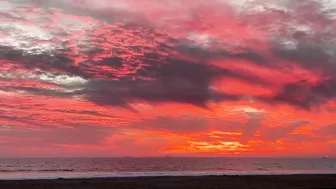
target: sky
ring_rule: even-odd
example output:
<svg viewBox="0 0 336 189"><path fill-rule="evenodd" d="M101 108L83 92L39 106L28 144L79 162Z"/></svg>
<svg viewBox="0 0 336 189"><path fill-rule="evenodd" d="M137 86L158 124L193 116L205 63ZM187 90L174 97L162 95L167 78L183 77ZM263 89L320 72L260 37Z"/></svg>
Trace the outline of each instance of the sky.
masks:
<svg viewBox="0 0 336 189"><path fill-rule="evenodd" d="M135 0L0 0L0 157L131 156L162 156L166 155L187 156L307 156L336 155L336 0Z"/></svg>

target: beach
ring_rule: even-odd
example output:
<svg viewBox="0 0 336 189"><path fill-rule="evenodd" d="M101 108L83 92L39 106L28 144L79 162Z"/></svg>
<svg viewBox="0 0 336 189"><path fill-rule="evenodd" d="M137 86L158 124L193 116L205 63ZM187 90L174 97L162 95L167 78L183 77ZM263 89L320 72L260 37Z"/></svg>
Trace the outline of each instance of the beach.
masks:
<svg viewBox="0 0 336 189"><path fill-rule="evenodd" d="M0 180L0 189L115 189L193 189L332 189L336 189L336 174L329 174L327 175L247 175L233 176L184 176L174 177L170 176L162 177L130 177L108 178L63 179L61 178L57 179L31 180Z"/></svg>

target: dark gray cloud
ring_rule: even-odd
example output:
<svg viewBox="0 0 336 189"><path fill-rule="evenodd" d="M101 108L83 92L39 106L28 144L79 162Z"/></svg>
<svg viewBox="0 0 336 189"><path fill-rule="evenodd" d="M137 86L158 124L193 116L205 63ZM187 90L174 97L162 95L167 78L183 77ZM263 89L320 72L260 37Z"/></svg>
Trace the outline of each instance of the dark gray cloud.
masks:
<svg viewBox="0 0 336 189"><path fill-rule="evenodd" d="M323 78L315 84L309 84L304 80L286 84L283 88L271 101L287 103L307 109L319 106L327 101L335 98L336 91L336 57L336 46L334 33L331 28L336 27L336 21L331 14L333 11L327 8L322 2L311 0L307 1L295 1L287 2L289 7L296 13L290 18L292 18L291 22L295 22L310 27L297 26L293 25L293 29L286 31L286 38L287 42L291 43L290 48L282 42L277 40L273 43L272 52L274 52L277 57L291 62L314 73L319 73Z"/></svg>
<svg viewBox="0 0 336 189"><path fill-rule="evenodd" d="M29 70L36 69L40 69L46 71L54 71L54 72L58 71L62 73L68 73L84 77L91 77L84 72L78 67L74 66L72 58L60 52L53 52L49 53L43 52L38 54L28 53L22 50L7 46L0 46L0 59L13 61L12 62L15 64ZM16 67L19 68L21 67Z"/></svg>
<svg viewBox="0 0 336 189"><path fill-rule="evenodd" d="M94 102L101 105L111 105L126 106L130 101L137 100L143 100L154 103L167 102L177 102L193 104L202 107L206 107L206 103L210 100L219 101L228 100L233 101L241 99L241 96L213 92L210 88L212 82L222 77L232 77L244 80L249 83L271 86L271 81L266 81L256 76L252 76L242 73L230 71L207 63L208 57L215 57L220 55L202 50L198 50L197 56L201 62L194 62L172 57L163 57L159 54L152 53L146 54L141 58L145 65L134 73L128 75L120 76L115 73L106 72L98 66L105 66L117 70L127 65L121 57L106 57L99 61L93 61L87 60L79 66L74 66L72 59L64 55L44 54L28 54L21 50L17 50L9 47L0 47L0 58L13 61L14 63L27 69L39 69L45 71L74 75L89 79L87 84L79 86L63 86L68 89L78 89L70 91L50 89L46 88L22 87L2 87L1 90L6 91L25 91L32 94L63 97L71 97L81 95ZM314 85L308 84L303 80L296 83L286 84L281 91L273 97L255 97L269 103L286 103L307 109L320 105L330 99L334 98L336 94L336 83L334 78L324 80ZM222 53L222 58L235 59L239 58L246 59L255 63L262 63L255 59L253 54L234 54ZM137 64L128 63L127 66L136 67ZM97 79L102 76L106 77L102 79ZM320 56L316 60L322 60ZM303 52L302 56L307 58ZM141 78L150 78L149 80Z"/></svg>
<svg viewBox="0 0 336 189"><path fill-rule="evenodd" d="M151 77L150 81L142 80L138 80L122 79L118 81L93 81L88 83L88 98L93 101L99 104L112 105L118 103L128 102L128 100L137 99L153 102L176 102L187 103L205 107L206 102L211 99L226 100L237 100L240 98L233 95L220 94L216 94L210 90L211 81L223 75L232 75L232 73L214 66L203 64L198 64L186 61L178 60L170 60L168 63L161 65L154 64L145 68L140 74L144 77Z"/></svg>
<svg viewBox="0 0 336 189"><path fill-rule="evenodd" d="M185 42L181 42L174 48L177 50L184 53L185 54L202 59L217 58L221 58L225 59L225 58L234 60L236 59L247 60L251 62L252 63L267 64L267 62L265 58L260 54L246 47L237 47L237 52L231 52L225 49L225 47L224 47L220 49L213 49L215 50L209 49L201 48L198 46L192 44L192 42L187 43Z"/></svg>
<svg viewBox="0 0 336 189"><path fill-rule="evenodd" d="M306 125L310 123L309 121L299 121L283 126L279 126L272 128L264 129L262 132L262 137L266 140L275 141L279 139L286 138L288 137L291 138L291 136L287 136L296 129ZM303 138L303 136L298 136L299 137ZM295 138L296 136L292 136Z"/></svg>
<svg viewBox="0 0 336 189"><path fill-rule="evenodd" d="M323 80L320 82L312 85L303 80L299 82L285 85L280 92L270 99L262 99L268 102L273 103L279 102L294 105L308 110L314 107L317 107L330 100L334 99L336 96L336 81L335 77L330 79Z"/></svg>
<svg viewBox="0 0 336 189"><path fill-rule="evenodd" d="M336 71L335 73L336 67L335 63L336 59L332 55L327 53L326 46L326 41L321 41L320 43L313 41L315 39L307 39L308 41L306 42L298 40L297 44L294 49L288 48L274 47L274 52L280 57L284 59L292 61L299 64L301 66L308 69L321 69L327 73L331 74L335 77ZM294 38L304 38L304 32L294 32ZM318 36L313 36L316 37ZM336 49L336 44L335 47Z"/></svg>
<svg viewBox="0 0 336 189"><path fill-rule="evenodd" d="M133 64L132 62L125 63L121 57L106 57L99 61L86 60L78 66L74 66L72 58L60 54L54 55L58 52L35 54L27 54L22 50L18 50L8 47L2 47L0 50L0 58L13 61L16 64L22 66L27 69L40 69L44 71L57 71L66 74L80 76L91 80L85 85L68 87L77 87L81 90L68 91L44 88L24 87L6 87L2 88L3 91L20 90L33 94L51 96L66 97L70 97L78 95L83 95L88 99L100 105L117 105L126 106L129 101L140 99L150 102L157 103L170 101L193 104L199 106L205 107L206 102L210 100L239 100L240 96L216 93L210 90L211 82L218 78L226 76L242 78L248 78L247 77L207 63L208 58L218 56L212 53L204 51L198 54L199 58L202 62L197 63L185 60L175 57L169 57L160 55L161 50L152 49L154 53L147 53L140 57L144 65L136 73L132 73L121 77L107 72L98 66L104 66L116 69L127 66L132 67L137 66L137 63ZM226 58L248 58L248 56L224 53ZM96 79L102 76L106 77L103 79ZM150 80L145 80L140 78L150 78ZM260 82L256 77L254 82ZM250 77L249 79L253 81L254 78Z"/></svg>

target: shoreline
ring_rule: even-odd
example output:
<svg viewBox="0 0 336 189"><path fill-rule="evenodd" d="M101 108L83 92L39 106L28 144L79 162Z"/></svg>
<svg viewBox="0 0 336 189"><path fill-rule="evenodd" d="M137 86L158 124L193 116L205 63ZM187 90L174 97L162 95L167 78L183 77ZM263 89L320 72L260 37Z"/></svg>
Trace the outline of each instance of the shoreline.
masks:
<svg viewBox="0 0 336 189"><path fill-rule="evenodd" d="M101 172L28 172L24 173L20 172L11 172L0 174L0 181L13 181L36 180L50 180L65 179L69 180L78 179L106 179L129 178L145 178L158 177L156 178L165 177L195 177L230 176L281 176L314 175L336 175L336 171L330 172L290 172L287 171L283 172L230 172L183 172L121 172L117 173ZM20 174L20 177L16 176Z"/></svg>
<svg viewBox="0 0 336 189"><path fill-rule="evenodd" d="M251 188L258 189L270 189L274 188L293 189L336 189L336 174L294 174L292 175L234 175L212 176L153 176L133 177L93 178L57 179L5 180L0 180L0 188L11 189L19 189L23 188L28 189L40 189L44 188L53 189L72 189L76 188L83 189L103 189L107 188L128 189L186 189L218 189L222 188L229 189L247 189Z"/></svg>

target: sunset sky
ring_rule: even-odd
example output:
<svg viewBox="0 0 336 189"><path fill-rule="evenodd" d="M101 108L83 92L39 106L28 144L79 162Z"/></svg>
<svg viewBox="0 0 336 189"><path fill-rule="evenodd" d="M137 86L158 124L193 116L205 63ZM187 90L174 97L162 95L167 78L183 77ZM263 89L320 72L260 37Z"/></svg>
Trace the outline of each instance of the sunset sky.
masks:
<svg viewBox="0 0 336 189"><path fill-rule="evenodd" d="M165 155L188 156L306 156L336 155L336 0L36 0L0 0L0 157L104 156L161 156Z"/></svg>

